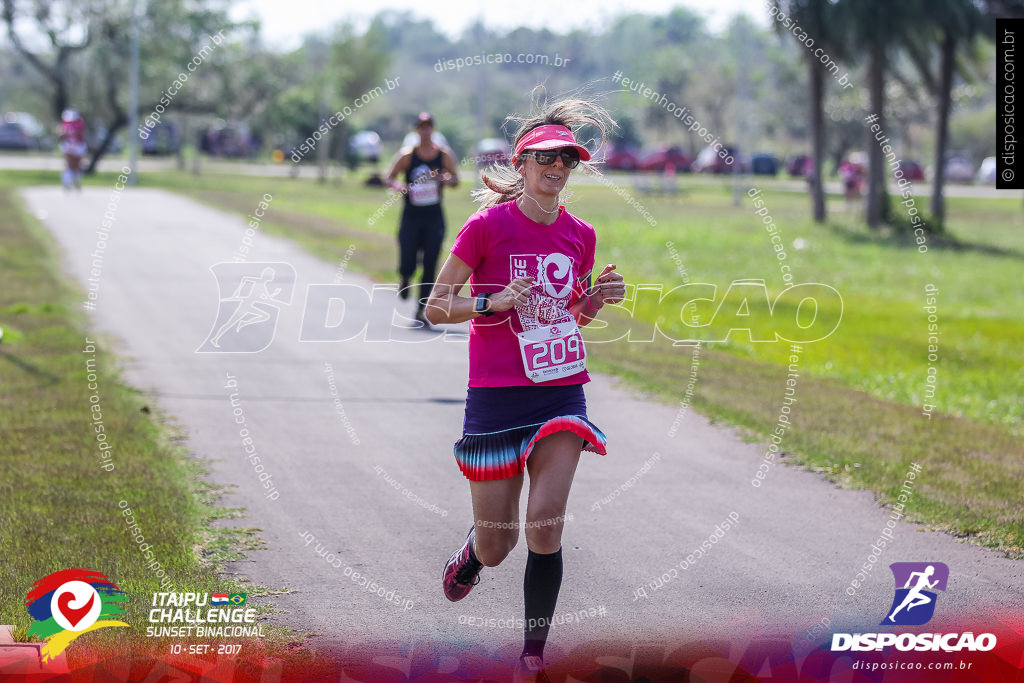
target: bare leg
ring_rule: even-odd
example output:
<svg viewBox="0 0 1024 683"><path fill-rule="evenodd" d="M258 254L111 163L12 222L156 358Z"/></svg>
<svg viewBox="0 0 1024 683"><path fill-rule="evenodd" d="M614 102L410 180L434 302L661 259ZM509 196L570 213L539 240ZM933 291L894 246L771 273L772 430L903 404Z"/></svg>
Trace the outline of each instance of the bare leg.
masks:
<svg viewBox="0 0 1024 683"><path fill-rule="evenodd" d="M546 436L538 442L527 461L530 483L527 511L526 537L529 549L537 553L546 554L557 552L560 547L563 524L569 493L583 445L583 439L572 432L564 431Z"/></svg>
<svg viewBox="0 0 1024 683"><path fill-rule="evenodd" d="M475 542L473 551L479 561L486 566L498 566L514 548L518 540L519 532L519 500L524 478L522 473L511 478L494 481L470 481L476 529Z"/></svg>

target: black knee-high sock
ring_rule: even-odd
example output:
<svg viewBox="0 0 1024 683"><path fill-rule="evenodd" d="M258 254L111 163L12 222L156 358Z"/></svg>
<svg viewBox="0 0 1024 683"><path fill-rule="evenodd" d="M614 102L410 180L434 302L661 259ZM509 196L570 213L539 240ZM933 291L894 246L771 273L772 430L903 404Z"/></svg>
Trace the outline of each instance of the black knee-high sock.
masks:
<svg viewBox="0 0 1024 683"><path fill-rule="evenodd" d="M529 551L524 577L525 617L525 627L523 656L531 655L542 657L551 621L554 613L563 573L562 553L561 548L553 554L540 554Z"/></svg>

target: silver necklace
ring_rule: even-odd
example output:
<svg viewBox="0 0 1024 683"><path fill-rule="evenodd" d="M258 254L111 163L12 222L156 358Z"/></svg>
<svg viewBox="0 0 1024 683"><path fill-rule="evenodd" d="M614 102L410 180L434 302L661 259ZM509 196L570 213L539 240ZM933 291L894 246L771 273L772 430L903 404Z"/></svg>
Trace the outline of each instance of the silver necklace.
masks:
<svg viewBox="0 0 1024 683"><path fill-rule="evenodd" d="M549 215L556 214L559 210L559 206L558 208L556 199L556 207L554 210L550 210L544 209L541 205L538 200L526 193L524 188L522 196L529 198L537 205L539 210Z"/></svg>

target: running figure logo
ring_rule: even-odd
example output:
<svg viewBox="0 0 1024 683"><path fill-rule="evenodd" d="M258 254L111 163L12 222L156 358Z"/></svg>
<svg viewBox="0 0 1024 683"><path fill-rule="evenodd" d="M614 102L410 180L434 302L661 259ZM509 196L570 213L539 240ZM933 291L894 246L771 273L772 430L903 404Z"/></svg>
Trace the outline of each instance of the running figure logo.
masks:
<svg viewBox="0 0 1024 683"><path fill-rule="evenodd" d="M216 319L209 334L195 353L254 353L266 349L274 339L280 308L291 304L295 280L295 270L290 264L281 262L267 263L251 263L223 262L210 266L218 285L220 301Z"/></svg>
<svg viewBox="0 0 1024 683"><path fill-rule="evenodd" d="M887 616L880 624L885 625L921 625L926 623L933 617L937 596L936 589L945 592L949 574L948 566L940 562L898 562L890 565L895 581L895 596Z"/></svg>

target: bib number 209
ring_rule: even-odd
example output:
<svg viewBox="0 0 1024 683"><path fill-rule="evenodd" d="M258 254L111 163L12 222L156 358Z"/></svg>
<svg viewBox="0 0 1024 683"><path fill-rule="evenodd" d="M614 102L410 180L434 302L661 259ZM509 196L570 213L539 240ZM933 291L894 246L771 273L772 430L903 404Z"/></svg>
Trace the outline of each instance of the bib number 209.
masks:
<svg viewBox="0 0 1024 683"><path fill-rule="evenodd" d="M575 335L567 337L554 339L547 343L540 342L530 344L528 351L532 356L529 361L529 365L534 369L545 368L569 362L577 361L583 358L582 343L579 336Z"/></svg>
<svg viewBox="0 0 1024 683"><path fill-rule="evenodd" d="M534 382L544 382L578 373L585 369L586 350L584 342L577 326L573 323L543 327L518 334L526 376Z"/></svg>

